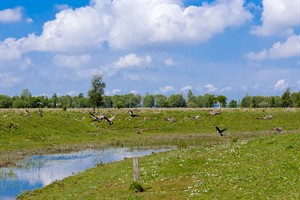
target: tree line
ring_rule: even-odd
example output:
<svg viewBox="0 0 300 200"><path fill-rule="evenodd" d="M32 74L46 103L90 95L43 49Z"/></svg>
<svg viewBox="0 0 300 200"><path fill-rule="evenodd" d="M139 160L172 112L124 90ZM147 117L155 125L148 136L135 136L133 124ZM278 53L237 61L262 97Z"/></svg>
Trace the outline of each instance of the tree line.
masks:
<svg viewBox="0 0 300 200"><path fill-rule="evenodd" d="M55 92L51 97L43 96L32 96L32 95L28 88L23 90L20 95L11 97L9 96L0 94L0 108L60 108L64 109L71 108L94 108L98 107L107 108L127 108L142 107L175 108L179 107L200 108L211 108L216 106L234 108L240 107L247 108L287 107L300 107L300 92L291 92L289 88L280 96L251 96L247 95L240 101L232 100L227 103L227 97L223 95L219 95L207 94L196 96L189 90L186 98L181 94L173 94L168 97L162 94L153 95L148 93L144 96L137 94L129 94L119 95L117 94L112 96L104 95L105 84L102 80L102 75L94 75L91 81L91 87L88 92L88 96L86 97L81 93L76 96L65 95L63 96L58 96Z"/></svg>

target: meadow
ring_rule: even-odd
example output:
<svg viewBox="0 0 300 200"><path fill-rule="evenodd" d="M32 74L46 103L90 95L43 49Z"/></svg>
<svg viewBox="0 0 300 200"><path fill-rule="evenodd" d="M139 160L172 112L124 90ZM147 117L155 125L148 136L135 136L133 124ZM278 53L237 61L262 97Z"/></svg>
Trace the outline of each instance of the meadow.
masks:
<svg viewBox="0 0 300 200"><path fill-rule="evenodd" d="M178 150L153 155L141 158L140 163L140 183L146 191L138 194L130 190L129 186L133 182L132 171L132 160L128 159L123 161L99 166L32 192L28 192L19 198L24 199L86 199L150 199L237 199L299 199L300 158L299 153L300 110L295 108L291 109L222 109L220 115L209 116L210 109L142 109L138 108L133 110L138 116L133 118L127 113L128 109L103 109L97 110L98 114L106 113L108 117L118 114L111 126L104 121L98 122L91 119L88 109L56 110L44 110L43 117L37 115L38 110L30 110L30 117L25 117L25 110L1 110L0 121L1 125L0 140L0 148L1 166L9 166L29 155L71 151L88 148L102 148L114 146L141 147L177 146ZM227 129L222 138L216 133L215 126ZM282 132L273 131L273 126L282 127ZM266 115L273 115L271 120L262 119ZM168 119L175 118L176 123ZM201 116L196 121L195 116Z"/></svg>

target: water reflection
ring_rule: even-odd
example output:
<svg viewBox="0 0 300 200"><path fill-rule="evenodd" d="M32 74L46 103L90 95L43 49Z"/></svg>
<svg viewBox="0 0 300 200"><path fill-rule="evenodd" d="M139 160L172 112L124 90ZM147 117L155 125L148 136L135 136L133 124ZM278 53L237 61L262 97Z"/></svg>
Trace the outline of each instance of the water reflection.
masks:
<svg viewBox="0 0 300 200"><path fill-rule="evenodd" d="M99 163L105 163L119 161L125 158L148 155L154 152L160 152L165 151L168 149L131 150L127 148L111 148L104 150L86 150L73 153L64 154L44 155L33 156L24 161L18 168L0 168L0 200L14 199L24 191L42 187L47 185L53 182L83 171L94 166Z"/></svg>

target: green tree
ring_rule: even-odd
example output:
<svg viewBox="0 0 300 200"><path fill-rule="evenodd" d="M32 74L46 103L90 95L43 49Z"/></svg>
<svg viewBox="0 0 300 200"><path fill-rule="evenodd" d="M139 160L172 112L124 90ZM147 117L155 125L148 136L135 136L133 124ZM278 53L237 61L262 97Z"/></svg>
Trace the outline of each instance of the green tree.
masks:
<svg viewBox="0 0 300 200"><path fill-rule="evenodd" d="M182 94L172 94L169 98L168 96L167 102L169 107L186 107L186 102Z"/></svg>
<svg viewBox="0 0 300 200"><path fill-rule="evenodd" d="M156 96L155 94L155 106L160 108L165 107L167 107L168 106L167 101L167 97L161 94L157 94Z"/></svg>
<svg viewBox="0 0 300 200"><path fill-rule="evenodd" d="M300 92L295 92L291 94L291 99L293 103L293 107L300 107Z"/></svg>
<svg viewBox="0 0 300 200"><path fill-rule="evenodd" d="M237 101L233 100L231 100L228 105L229 108L237 108Z"/></svg>
<svg viewBox="0 0 300 200"><path fill-rule="evenodd" d="M5 95L1 95L0 93L0 108L11 108L13 104L13 99L10 97Z"/></svg>
<svg viewBox="0 0 300 200"><path fill-rule="evenodd" d="M99 106L103 105L103 100L104 90L106 86L102 79L103 79L102 75L101 75L97 74L99 75L94 75L91 81L91 87L89 91L88 90L89 101L90 105L95 109L97 107L101 107Z"/></svg>
<svg viewBox="0 0 300 200"><path fill-rule="evenodd" d="M216 97L217 103L218 101L221 107L226 107L226 105L227 97L223 95L220 95Z"/></svg>
<svg viewBox="0 0 300 200"><path fill-rule="evenodd" d="M154 106L155 101L155 97L154 96L147 93L144 97L143 100L143 107L150 107L150 108Z"/></svg>
<svg viewBox="0 0 300 200"><path fill-rule="evenodd" d="M211 94L205 94L202 98L203 103L203 107L214 107L215 101L215 96Z"/></svg>
<svg viewBox="0 0 300 200"><path fill-rule="evenodd" d="M245 108L249 108L251 104L251 97L247 94L242 100L240 104L241 107Z"/></svg>
<svg viewBox="0 0 300 200"><path fill-rule="evenodd" d="M292 105L291 95L290 88L287 88L286 90L281 97L282 101L282 107L291 107Z"/></svg>

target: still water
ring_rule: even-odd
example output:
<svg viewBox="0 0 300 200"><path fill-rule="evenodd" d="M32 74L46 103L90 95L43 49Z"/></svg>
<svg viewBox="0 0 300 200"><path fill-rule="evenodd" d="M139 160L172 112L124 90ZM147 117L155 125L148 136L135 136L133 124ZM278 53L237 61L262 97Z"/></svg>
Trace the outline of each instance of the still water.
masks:
<svg viewBox="0 0 300 200"><path fill-rule="evenodd" d="M33 156L23 161L19 167L11 168L0 168L0 199L3 200L14 199L20 194L27 190L31 190L43 187L53 182L75 174L91 168L100 163L107 163L121 160L125 158L148 155L152 153L162 152L169 149L162 149L134 150L127 148L110 148L103 150L92 150L90 149L67 154L39 155Z"/></svg>

